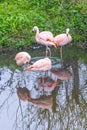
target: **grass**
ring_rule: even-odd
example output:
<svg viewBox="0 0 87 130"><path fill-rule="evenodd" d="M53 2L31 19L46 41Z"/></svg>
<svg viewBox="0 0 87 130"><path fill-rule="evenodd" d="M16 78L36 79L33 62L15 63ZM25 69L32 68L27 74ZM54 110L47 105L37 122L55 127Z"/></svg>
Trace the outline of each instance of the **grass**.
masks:
<svg viewBox="0 0 87 130"><path fill-rule="evenodd" d="M30 46L34 41L35 43L35 35L32 31L33 26L37 25L39 27L40 31L47 30L52 31L54 35L61 34L59 33L64 33L66 28L70 28L70 34L72 35L73 39L73 43L74 43L85 40L87 35L87 9L86 4L87 6L87 1L85 0L74 0L76 1L70 0L49 0L51 1L43 0L42 1L36 0L12 0L1 0L0 5L0 22L1 20L0 29L0 48L6 47L13 48L25 47Z"/></svg>

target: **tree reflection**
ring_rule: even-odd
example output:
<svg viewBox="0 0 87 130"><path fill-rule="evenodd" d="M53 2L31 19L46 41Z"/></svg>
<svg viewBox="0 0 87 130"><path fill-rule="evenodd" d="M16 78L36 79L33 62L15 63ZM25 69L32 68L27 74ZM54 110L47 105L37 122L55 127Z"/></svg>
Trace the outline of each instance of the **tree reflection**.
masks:
<svg viewBox="0 0 87 130"><path fill-rule="evenodd" d="M72 63L71 61L67 67L66 66L66 71L59 68L55 68L56 72L53 71L54 75L51 75L52 71L47 73L44 77L44 82L41 77L42 75L38 73L38 74L34 72L29 73L26 71L25 73L21 71L17 70L13 71L9 69L6 67L0 69L1 74L0 87L0 111L1 109L0 113L3 117L2 112L6 107L6 102L8 102L9 106L9 112L11 115L11 111L15 110L15 115L13 118L15 119L14 124L15 122L13 129L17 130L21 129L22 130L85 130L87 125L87 120L86 122L87 116L87 86L86 82L87 72L87 68L85 65L85 74L84 72L85 79L83 76L84 66L82 69L81 64L80 62L80 64L75 60L74 59ZM64 77L67 77L67 73L71 75L70 78L65 79L64 81ZM59 79L61 74L64 76L63 79ZM48 86L50 86L50 92ZM48 90L45 88L47 86ZM45 91L42 93L40 92ZM23 80L24 78L25 82ZM39 88L41 87L42 89Z"/></svg>
<svg viewBox="0 0 87 130"><path fill-rule="evenodd" d="M75 60L73 60L72 65L73 73L74 73L73 86L72 95L72 99L75 100L76 104L79 104L80 103L79 98L80 91L79 88L79 84L80 86L79 81L79 71L78 62Z"/></svg>

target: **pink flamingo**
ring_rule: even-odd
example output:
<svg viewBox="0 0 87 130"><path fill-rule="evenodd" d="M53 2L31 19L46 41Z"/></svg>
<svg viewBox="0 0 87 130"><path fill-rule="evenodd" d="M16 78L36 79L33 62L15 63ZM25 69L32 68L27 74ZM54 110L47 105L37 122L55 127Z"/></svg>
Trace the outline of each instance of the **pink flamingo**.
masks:
<svg viewBox="0 0 87 130"><path fill-rule="evenodd" d="M21 66L26 64L30 62L31 58L31 56L26 52L20 52L16 54L15 59L16 62L18 66Z"/></svg>
<svg viewBox="0 0 87 130"><path fill-rule="evenodd" d="M50 59L46 57L47 58L41 59L37 61L32 65L31 64L28 68L28 71L35 70L46 71L51 69L52 67L52 63Z"/></svg>
<svg viewBox="0 0 87 130"><path fill-rule="evenodd" d="M54 39L53 34L49 31L47 31L39 32L39 28L36 26L34 26L33 31L36 31L36 42L46 46L46 57L48 53L48 50L50 52L50 56L51 56L51 52L49 47L47 46L52 46L56 47L56 44L54 44Z"/></svg>
<svg viewBox="0 0 87 130"><path fill-rule="evenodd" d="M61 60L62 58L62 46L63 46L71 42L72 40L72 38L70 34L69 33L69 28L67 28L66 31L66 33L58 35L54 37L54 42L56 45L57 46L61 46L60 55L61 53Z"/></svg>

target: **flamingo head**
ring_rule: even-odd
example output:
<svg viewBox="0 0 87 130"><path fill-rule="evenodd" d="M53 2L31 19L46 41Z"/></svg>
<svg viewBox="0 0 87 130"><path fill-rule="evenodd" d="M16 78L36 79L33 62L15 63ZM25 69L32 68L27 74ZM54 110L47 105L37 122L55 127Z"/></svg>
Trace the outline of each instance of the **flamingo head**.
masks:
<svg viewBox="0 0 87 130"><path fill-rule="evenodd" d="M68 27L66 30L66 35L68 36L70 29Z"/></svg>
<svg viewBox="0 0 87 130"><path fill-rule="evenodd" d="M36 26L34 26L32 30L33 31L39 31L38 27Z"/></svg>

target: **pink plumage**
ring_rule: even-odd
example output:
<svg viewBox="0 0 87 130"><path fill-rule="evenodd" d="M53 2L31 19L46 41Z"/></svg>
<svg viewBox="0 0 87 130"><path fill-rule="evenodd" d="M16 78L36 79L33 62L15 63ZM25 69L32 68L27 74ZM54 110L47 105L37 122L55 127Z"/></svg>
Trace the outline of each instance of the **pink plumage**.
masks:
<svg viewBox="0 0 87 130"><path fill-rule="evenodd" d="M29 63L30 59L31 61L31 56L26 52L20 52L16 54L15 59L16 62L18 66L21 66L26 64Z"/></svg>
<svg viewBox="0 0 87 130"><path fill-rule="evenodd" d="M56 37L55 35L54 41L57 46L63 46L71 42L72 40L72 38L70 34L69 33L69 28L67 28L66 31L66 33L57 35Z"/></svg>
<svg viewBox="0 0 87 130"><path fill-rule="evenodd" d="M39 28L36 26L34 26L33 31L36 31L36 37L35 38L37 43L47 46L52 46L56 47L56 46L53 41L54 41L54 39L53 34L49 31L47 31L39 32Z"/></svg>
<svg viewBox="0 0 87 130"><path fill-rule="evenodd" d="M37 61L32 65L28 67L28 71L35 70L46 71L51 69L52 67L52 63L50 59L48 58L43 58L45 59L41 59Z"/></svg>

